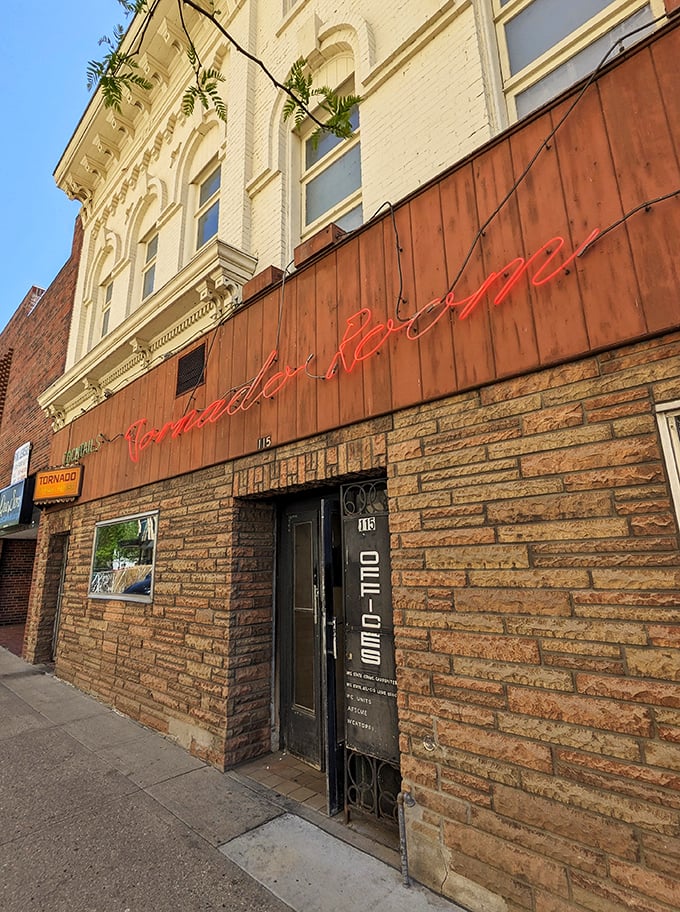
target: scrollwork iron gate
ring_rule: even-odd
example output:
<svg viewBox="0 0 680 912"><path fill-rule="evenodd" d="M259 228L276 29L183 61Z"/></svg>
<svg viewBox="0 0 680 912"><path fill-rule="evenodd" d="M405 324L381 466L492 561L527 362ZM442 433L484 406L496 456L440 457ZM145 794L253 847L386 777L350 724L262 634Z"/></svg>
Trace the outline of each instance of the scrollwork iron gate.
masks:
<svg viewBox="0 0 680 912"><path fill-rule="evenodd" d="M386 481L372 480L345 486L341 489L344 559L345 641L345 800L346 814L356 808L384 820L396 820L396 801L400 786L400 780L393 622Z"/></svg>

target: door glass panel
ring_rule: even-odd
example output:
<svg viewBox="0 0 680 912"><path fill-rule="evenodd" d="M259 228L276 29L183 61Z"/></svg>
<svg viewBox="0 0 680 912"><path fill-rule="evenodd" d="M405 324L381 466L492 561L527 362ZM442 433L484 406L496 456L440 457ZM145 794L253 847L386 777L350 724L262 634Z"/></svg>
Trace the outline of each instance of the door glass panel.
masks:
<svg viewBox="0 0 680 912"><path fill-rule="evenodd" d="M293 546L294 574L293 643L294 653L294 686L293 703L314 713L315 705L314 652L315 645L314 612L312 523L298 523L293 528L294 540Z"/></svg>
<svg viewBox="0 0 680 912"><path fill-rule="evenodd" d="M295 628L294 634L295 638L294 648L295 652L294 701L298 707L302 707L312 712L314 711L314 654L313 650L314 634L313 614L309 611L296 611L294 620Z"/></svg>
<svg viewBox="0 0 680 912"><path fill-rule="evenodd" d="M308 523L298 523L294 527L294 610L305 609L313 608L312 573L312 524Z"/></svg>

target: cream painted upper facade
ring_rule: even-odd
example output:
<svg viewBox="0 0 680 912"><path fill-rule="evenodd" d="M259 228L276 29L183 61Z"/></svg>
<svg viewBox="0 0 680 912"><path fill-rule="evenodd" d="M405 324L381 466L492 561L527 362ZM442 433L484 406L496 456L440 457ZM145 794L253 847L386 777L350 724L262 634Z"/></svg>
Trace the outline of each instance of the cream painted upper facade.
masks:
<svg viewBox="0 0 680 912"><path fill-rule="evenodd" d="M201 61L222 71L221 95L227 107L226 122L199 107L189 117L181 113L181 97L192 79L175 0L161 0L142 44L139 69L154 85L151 91L133 90L119 112L105 108L98 92L88 106L54 174L66 194L82 202L84 241L64 376L39 397L57 429L203 333L238 306L241 287L252 275L272 264L283 268L290 262L294 246L330 221L364 224L387 201L394 202L485 142L506 125L515 101L504 96L518 79L503 73L508 51L500 37L509 8L524 12L531 0L274 0L219 0L220 23L282 82L296 58L306 57L316 83L361 95L358 131L319 163L309 150L304 124L298 133L281 118L285 97L255 64L237 52L214 26L188 7L184 13ZM649 5L637 0L616 0L603 8L619 17ZM349 192L338 202L326 186L348 182ZM140 16L130 26L125 42L133 42L144 23ZM332 172L324 162L338 163Z"/></svg>

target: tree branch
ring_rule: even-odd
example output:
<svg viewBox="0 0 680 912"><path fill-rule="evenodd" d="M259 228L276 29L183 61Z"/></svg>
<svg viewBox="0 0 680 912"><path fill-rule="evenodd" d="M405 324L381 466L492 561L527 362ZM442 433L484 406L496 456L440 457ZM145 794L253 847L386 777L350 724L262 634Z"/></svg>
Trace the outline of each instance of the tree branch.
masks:
<svg viewBox="0 0 680 912"><path fill-rule="evenodd" d="M239 53L257 65L264 73L276 88L287 94L296 106L304 110L306 114L320 129L325 130L327 126L315 116L305 105L302 101L289 87L277 80L262 61L239 44L214 16L193 0L179 0L177 1L192 8L211 22L235 49Z"/></svg>
<svg viewBox="0 0 680 912"><path fill-rule="evenodd" d="M283 109L283 120L294 114L296 127L307 118L317 126L311 140L316 143L322 132L331 133L343 139L353 135L352 114L361 99L355 95L339 96L328 87L312 89L312 77L305 74L306 61L302 58L293 65L286 83L279 81L259 58L244 48L217 19L213 0L209 0L210 11L198 0L176 0L181 28L187 40L187 52L195 83L187 88L182 99L182 109L185 114L192 113L197 98L206 110L212 105L221 119L226 120L227 108L218 91L219 82L224 82L224 77L219 70L205 67L198 54L184 14L184 6L192 9L211 24L237 52L258 66L274 86L288 97ZM88 89L97 86L101 89L105 105L120 110L123 87L137 86L148 90L153 87L141 74L133 72L138 66L134 58L139 55L150 24L159 7L160 0L119 0L127 15L146 14L143 22L128 51L120 51L125 35L122 26L116 26L113 38L104 38L99 42L108 45L109 51L101 62L91 61L88 65ZM310 100L316 96L323 96L317 107L329 116L324 122L310 110Z"/></svg>

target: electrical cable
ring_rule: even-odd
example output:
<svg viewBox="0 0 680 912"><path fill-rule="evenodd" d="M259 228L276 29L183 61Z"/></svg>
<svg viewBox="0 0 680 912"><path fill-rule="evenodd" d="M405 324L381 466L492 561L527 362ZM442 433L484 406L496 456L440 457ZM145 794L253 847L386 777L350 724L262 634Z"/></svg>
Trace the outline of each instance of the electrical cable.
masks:
<svg viewBox="0 0 680 912"><path fill-rule="evenodd" d="M656 204L680 195L680 188L671 192L642 203L630 210L620 218L601 231L585 246L580 251L577 255L580 258L593 246L598 242L606 235L627 221L633 215L643 209L648 212L651 211L652 206Z"/></svg>
<svg viewBox="0 0 680 912"><path fill-rule="evenodd" d="M408 322L408 319L400 317L400 305L408 302L403 297L403 274L401 256L403 249L400 244L399 234L396 222L395 209L391 201L387 200L375 211L366 224L370 224L386 206L389 210L395 239L397 266L399 281L399 286L395 311L397 319L401 322Z"/></svg>
<svg viewBox="0 0 680 912"><path fill-rule="evenodd" d="M477 231L469 248L444 298L451 294L460 280L480 240L528 176L543 150L549 149L551 141L578 105L615 50L624 51L623 43L628 39L667 18L665 13L649 22L626 33L616 40L603 56L565 112L539 146L501 201ZM401 259L402 251L396 221L394 205L389 201L384 201L365 224L370 224L386 206L389 210L395 239L399 285L395 310L397 320L402 323L409 322L414 317L402 317L400 313L401 304L407 302L403 295L403 273ZM598 241L641 209L649 210L652 205L680 195L680 189L638 205L598 234L577 256L581 257ZM235 47L239 52L259 65L274 84L294 97L290 91L274 79L262 62L246 51L215 21L211 19L216 26ZM275 348L278 354L282 323L286 279L294 259L284 269L281 284ZM213 337L207 352L201 375L193 389L182 417L186 416L195 392L202 381L217 334L217 330L232 313L228 313L222 318L214 329ZM304 363L305 374L312 379L327 380L326 376L312 374L307 367L316 355L312 352ZM222 398L253 382L254 377L228 390ZM200 12L205 13L190 0L187 4ZM154 13L159 1L155 0L149 15ZM118 434L108 442L112 442L122 435ZM196 337L203 335L204 331L198 333ZM184 1L178 0L178 6Z"/></svg>
<svg viewBox="0 0 680 912"><path fill-rule="evenodd" d="M484 236L487 229L503 209L529 174L543 149L548 148L551 141L579 103L598 75L614 51L618 48L625 50L622 46L623 42L641 31L645 31L662 20L668 17L664 14L654 19L645 25L632 30L619 38L609 49L592 72L571 104L547 136L541 143L519 176L512 185L500 203L478 230L466 255L459 269L445 294L444 298L453 292L474 252L479 240Z"/></svg>

